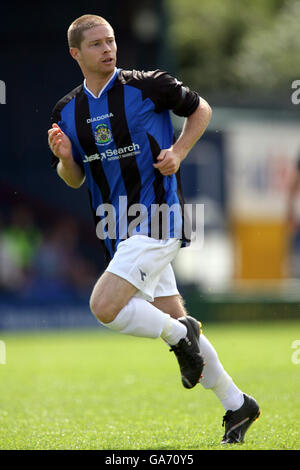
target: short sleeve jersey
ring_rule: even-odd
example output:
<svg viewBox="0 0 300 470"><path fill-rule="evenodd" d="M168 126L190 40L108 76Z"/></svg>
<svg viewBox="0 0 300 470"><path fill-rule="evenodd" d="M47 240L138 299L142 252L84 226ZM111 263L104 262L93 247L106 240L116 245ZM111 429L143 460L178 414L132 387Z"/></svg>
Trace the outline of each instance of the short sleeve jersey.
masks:
<svg viewBox="0 0 300 470"><path fill-rule="evenodd" d="M174 141L174 134L169 110L180 116L188 117L195 111L199 104L200 99L197 93L190 90L175 78L164 71L158 70L145 72L143 71L116 69L114 75L97 98L82 84L70 92L55 105L52 114L52 122L56 122L71 140L74 159L85 173L92 209L97 229L97 234L104 244L107 261L111 259L120 241L134 234L141 234L158 238L180 238L184 246L188 241L184 228L183 198L180 179L180 169L175 175L164 176L153 166L161 150L170 147ZM166 213L161 208L168 208L167 232L163 226ZM53 154L52 166L56 167L58 160Z"/></svg>

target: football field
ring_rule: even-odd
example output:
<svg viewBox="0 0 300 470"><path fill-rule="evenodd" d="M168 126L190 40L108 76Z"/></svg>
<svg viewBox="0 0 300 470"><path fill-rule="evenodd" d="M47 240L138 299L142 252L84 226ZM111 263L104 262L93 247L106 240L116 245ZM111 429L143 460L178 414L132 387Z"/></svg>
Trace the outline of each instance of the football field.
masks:
<svg viewBox="0 0 300 470"><path fill-rule="evenodd" d="M17 333L0 332L0 340L4 342L6 353L6 364L0 364L1 397L0 402L0 449L125 449L129 450L148 449L170 450L233 449L300 449L300 353L291 346L296 340L300 340L300 322L277 322L263 323L205 324L203 331L215 346L224 366L240 388L257 399L263 412L260 419L254 423L246 435L246 441L243 445L225 446L220 445L224 429L221 425L224 411L213 393L197 385L192 391L182 388L177 360L161 340L134 338L106 332L100 327L92 331L68 331Z"/></svg>

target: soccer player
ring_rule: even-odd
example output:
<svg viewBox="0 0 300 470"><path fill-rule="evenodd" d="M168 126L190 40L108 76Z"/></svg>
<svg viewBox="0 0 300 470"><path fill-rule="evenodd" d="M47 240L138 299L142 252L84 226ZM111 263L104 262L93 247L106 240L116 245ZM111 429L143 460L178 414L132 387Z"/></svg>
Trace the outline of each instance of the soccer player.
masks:
<svg viewBox="0 0 300 470"><path fill-rule="evenodd" d="M166 72L158 70L148 72L118 69L116 65L117 49L113 28L104 18L94 15L85 15L73 21L68 30L68 40L71 56L77 61L85 81L59 101L53 109L52 127L48 132L48 141L53 154L52 163L60 177L71 187L78 189L86 179L92 209L97 227L97 235L102 240L107 260L107 267L94 286L90 301L90 308L97 319L108 328L129 335L153 338L161 337L171 348L178 360L183 385L190 389L200 381L204 387L213 390L225 408L225 431L223 442L241 442L248 427L259 416L259 407L254 399L242 393L223 368L213 347L201 331L198 322L187 314L182 298L178 291L171 263L180 248L188 243L180 181L180 166L189 151L204 132L211 118L211 109L207 102ZM169 110L186 118L179 138L174 142ZM171 211L160 211L166 207Z"/></svg>

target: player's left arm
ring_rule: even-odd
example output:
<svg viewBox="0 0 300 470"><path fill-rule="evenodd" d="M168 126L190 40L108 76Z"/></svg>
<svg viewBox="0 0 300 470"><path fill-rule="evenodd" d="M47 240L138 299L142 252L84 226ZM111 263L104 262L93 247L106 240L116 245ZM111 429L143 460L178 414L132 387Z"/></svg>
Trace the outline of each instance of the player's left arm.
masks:
<svg viewBox="0 0 300 470"><path fill-rule="evenodd" d="M200 98L199 105L193 113L185 119L182 131L176 142L168 149L162 149L157 159L158 163L154 164L154 167L158 169L163 176L175 174L178 170L182 161L184 160L188 153L204 133L210 121L212 114L211 106L202 98Z"/></svg>

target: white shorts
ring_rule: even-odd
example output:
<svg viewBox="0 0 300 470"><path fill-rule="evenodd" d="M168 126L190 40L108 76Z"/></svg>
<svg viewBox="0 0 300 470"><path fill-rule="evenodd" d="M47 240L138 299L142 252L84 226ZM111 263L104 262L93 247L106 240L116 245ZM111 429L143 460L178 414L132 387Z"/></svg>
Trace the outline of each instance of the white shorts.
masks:
<svg viewBox="0 0 300 470"><path fill-rule="evenodd" d="M134 296L153 302L156 297L176 295L179 294L176 283L174 272L170 263L176 256L181 245L181 241L177 239L159 240L142 235L135 235L119 243L117 250L106 270L123 278L135 286L139 290Z"/></svg>

